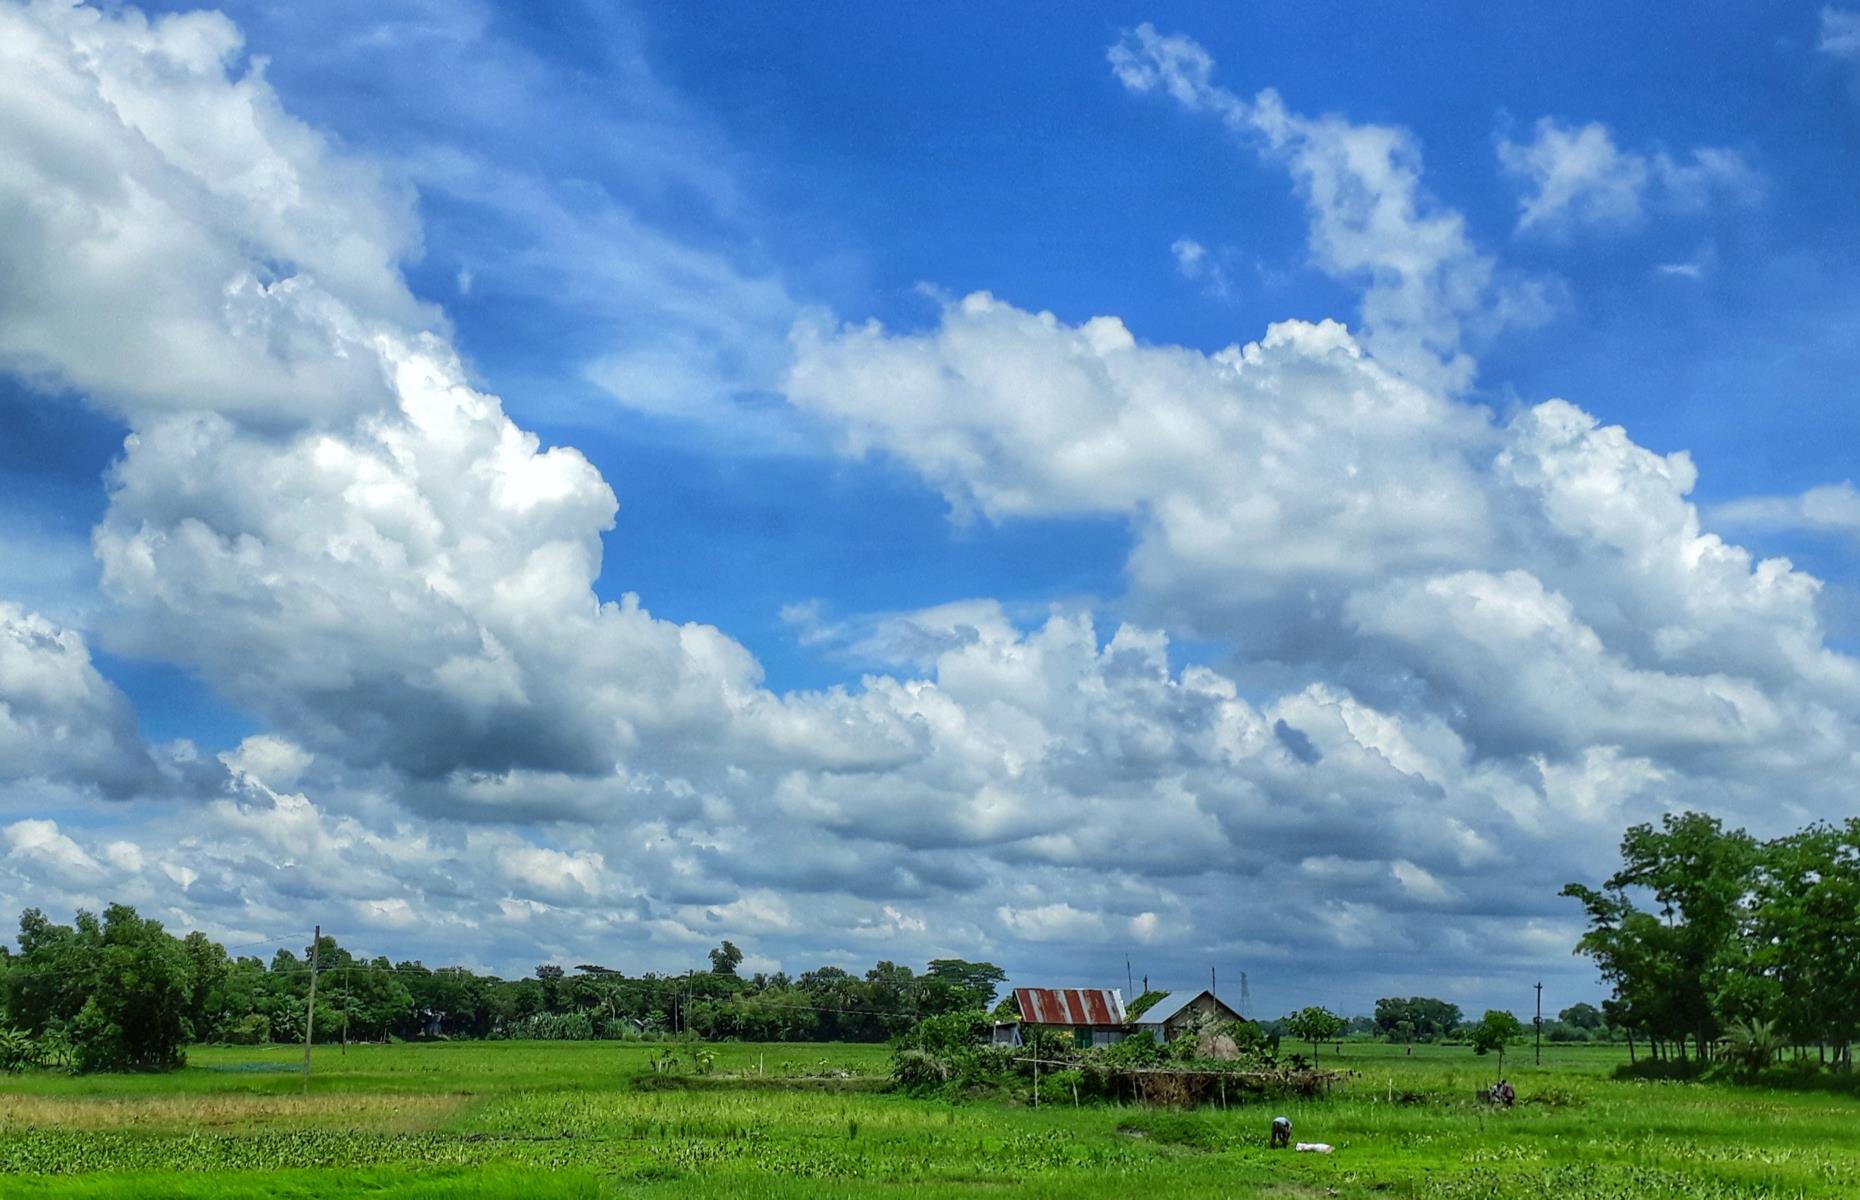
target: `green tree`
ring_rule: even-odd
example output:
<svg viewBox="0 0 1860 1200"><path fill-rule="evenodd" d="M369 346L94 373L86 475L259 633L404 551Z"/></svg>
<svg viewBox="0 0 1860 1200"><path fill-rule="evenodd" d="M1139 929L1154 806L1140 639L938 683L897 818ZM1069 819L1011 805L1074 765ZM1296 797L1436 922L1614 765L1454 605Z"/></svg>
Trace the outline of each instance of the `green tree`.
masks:
<svg viewBox="0 0 1860 1200"><path fill-rule="evenodd" d="M708 952L712 973L716 975L734 977L744 957L743 952L730 941L724 940L720 946Z"/></svg>
<svg viewBox="0 0 1860 1200"><path fill-rule="evenodd" d="M1283 1021L1284 1026L1297 1039L1306 1041L1311 1045L1313 1061L1317 1059L1317 1042L1331 1040L1338 1036L1346 1024L1343 1018L1321 1006L1309 1006L1287 1016Z"/></svg>
<svg viewBox="0 0 1860 1200"><path fill-rule="evenodd" d="M1851 1066L1851 1044L1860 1034L1860 863L1860 819L1841 826L1817 825L1766 845L1755 879L1751 919L1749 971L1719 987L1719 1007L1728 1019L1752 1020L1769 1016L1795 1043L1832 1043L1838 1065Z"/></svg>
<svg viewBox="0 0 1860 1200"><path fill-rule="evenodd" d="M1387 997L1376 1001L1374 1016L1375 1027L1391 1041L1417 1040L1431 1043L1445 1037L1461 1023L1461 1008L1449 1002L1429 997Z"/></svg>
<svg viewBox="0 0 1860 1200"><path fill-rule="evenodd" d="M864 1015L876 1025L878 1036L892 1037L911 1027L917 1020L918 981L910 967L888 961L880 961L865 975L862 1006L866 1011Z"/></svg>
<svg viewBox="0 0 1860 1200"><path fill-rule="evenodd" d="M192 1036L198 1041L221 1041L229 1023L248 1014L243 1012L235 1013L227 1007L227 994L223 986L231 972L231 960L223 947L199 931L193 931L180 941L192 980L190 1009L187 1015Z"/></svg>
<svg viewBox="0 0 1860 1200"><path fill-rule="evenodd" d="M924 978L948 987L952 994L944 1011L985 1010L993 1005L999 986L1007 980L1007 973L997 965L987 962L971 962L959 959L947 958L932 960L928 963Z"/></svg>
<svg viewBox="0 0 1860 1200"><path fill-rule="evenodd" d="M1582 902L1592 926L1575 949L1593 959L1624 1005L1618 1011L1628 1029L1643 1028L1655 1039L1673 1038L1683 1059L1688 1036L1703 1058L1721 1030L1720 1005L1753 978L1747 933L1751 884L1763 851L1747 833L1725 830L1717 819L1698 813L1668 814L1658 829L1646 824L1630 827L1621 843L1622 866L1599 890L1572 882L1561 893ZM1658 905L1657 914L1639 909L1629 893L1648 892Z"/></svg>
<svg viewBox="0 0 1860 1200"><path fill-rule="evenodd" d="M73 1064L80 1070L168 1069L185 1062L184 1048L194 1032L189 1019L195 1008L194 978L187 949L157 922L140 917L130 906L111 904L101 917L79 911L72 927L54 925L38 909L29 909L21 916L18 951L5 974L6 1010L14 1026L36 1038L61 1039L70 1046Z"/></svg>
<svg viewBox="0 0 1860 1200"><path fill-rule="evenodd" d="M535 971L535 979L538 981L542 1011L554 1013L563 1011L563 999L564 989L562 985L566 972L562 966L555 964L539 964Z"/></svg>
<svg viewBox="0 0 1860 1200"><path fill-rule="evenodd" d="M1580 1002L1560 1011L1557 1015L1558 1020L1573 1027L1593 1031L1601 1028L1603 1023L1603 1014L1598 1008L1585 1002Z"/></svg>
<svg viewBox="0 0 1860 1200"><path fill-rule="evenodd" d="M1499 1058L1499 1076L1504 1075L1504 1060L1507 1048L1521 1039L1524 1033L1524 1026L1512 1013L1502 1010L1488 1010L1480 1020L1466 1028L1468 1039L1475 1053L1482 1056L1497 1051Z"/></svg>

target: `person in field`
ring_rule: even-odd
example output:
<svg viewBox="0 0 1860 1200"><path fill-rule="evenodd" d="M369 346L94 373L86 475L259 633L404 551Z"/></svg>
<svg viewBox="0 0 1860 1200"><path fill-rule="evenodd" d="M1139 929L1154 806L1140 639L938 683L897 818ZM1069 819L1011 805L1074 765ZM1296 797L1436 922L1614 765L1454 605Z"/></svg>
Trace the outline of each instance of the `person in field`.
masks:
<svg viewBox="0 0 1860 1200"><path fill-rule="evenodd" d="M1291 1123L1287 1117L1281 1115L1275 1117L1271 1124L1271 1137L1270 1146L1275 1149L1288 1147L1291 1141L1292 1129Z"/></svg>
<svg viewBox="0 0 1860 1200"><path fill-rule="evenodd" d="M1500 1103L1507 1107L1514 1106L1516 1099L1516 1092L1512 1085L1506 1080L1501 1080L1494 1094L1494 1098Z"/></svg>

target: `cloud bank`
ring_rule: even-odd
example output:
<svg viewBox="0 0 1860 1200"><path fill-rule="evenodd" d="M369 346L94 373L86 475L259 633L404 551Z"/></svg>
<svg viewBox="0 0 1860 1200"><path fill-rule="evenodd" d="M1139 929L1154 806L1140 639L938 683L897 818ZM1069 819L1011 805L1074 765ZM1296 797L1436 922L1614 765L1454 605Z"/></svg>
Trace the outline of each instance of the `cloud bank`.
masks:
<svg viewBox="0 0 1860 1200"><path fill-rule="evenodd" d="M943 494L961 520L1107 516L1129 527L1127 623L1065 605L1027 622L989 598L878 617L858 650L876 669L853 684L808 693L771 690L753 654L723 631L596 596L616 498L586 457L526 432L464 367L440 312L411 294L401 273L421 239L407 188L286 114L228 20L46 5L0 8L0 246L21 320L0 322L6 369L108 407L130 426L93 539L109 607L92 640L194 672L265 727L222 753L144 742L126 700L93 666L84 634L0 604L0 798L7 815L0 899L56 908L117 897L226 936L269 936L315 912L360 942L511 969L545 958L670 967L728 936L790 967L950 953L995 958L1031 977L1097 971L1134 944L1173 969L1217 958L1302 982L1345 960L1366 997L1430 961L1440 987L1492 988L1564 959L1570 939L1554 886L1589 869L1626 822L1682 802L1785 825L1830 809L1860 750L1860 667L1825 642L1812 577L1715 537L1689 499L1697 473L1684 453L1655 453L1561 399L1500 416L1462 400L1477 340L1543 312L1544 288L1508 275L1422 182L1419 151L1406 131L1298 115L1271 91L1245 101L1215 84L1213 60L1194 42L1140 28L1110 50L1116 79L1220 121L1289 172L1309 211L1313 262L1364 289L1360 325L1289 321L1219 353L1146 343L1114 316L1072 324L981 293L952 302L921 332L810 316L789 333L783 394L852 456L885 455ZM1171 635L1224 647L1185 666Z"/></svg>

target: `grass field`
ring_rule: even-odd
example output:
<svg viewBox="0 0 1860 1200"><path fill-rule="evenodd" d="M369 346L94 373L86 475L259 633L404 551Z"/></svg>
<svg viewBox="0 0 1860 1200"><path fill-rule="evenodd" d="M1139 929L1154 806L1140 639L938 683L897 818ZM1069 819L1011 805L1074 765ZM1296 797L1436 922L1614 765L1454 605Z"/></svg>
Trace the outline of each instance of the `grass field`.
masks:
<svg viewBox="0 0 1860 1200"><path fill-rule="evenodd" d="M0 1079L0 1193L9 1196L603 1196L1002 1196L1538 1197L1585 1200L1643 1197L1811 1197L1860 1195L1860 1101L1841 1095L1609 1080L1621 1052L1606 1047L1546 1048L1543 1069L1514 1052L1509 1072L1521 1095L1515 1110L1485 1111L1472 1098L1494 1065L1462 1048L1402 1048L1352 1042L1322 1063L1358 1072L1325 1100L1279 1106L1179 1112L1047 1102L946 1104L884 1093L884 1047L719 1045L713 1074L655 1075L653 1044L502 1042L320 1048L309 1094L296 1073L301 1050L196 1047L185 1070L165 1076L75 1077L32 1075ZM1275 1110L1291 1116L1299 1139L1333 1143L1330 1157L1266 1150L1266 1126Z"/></svg>

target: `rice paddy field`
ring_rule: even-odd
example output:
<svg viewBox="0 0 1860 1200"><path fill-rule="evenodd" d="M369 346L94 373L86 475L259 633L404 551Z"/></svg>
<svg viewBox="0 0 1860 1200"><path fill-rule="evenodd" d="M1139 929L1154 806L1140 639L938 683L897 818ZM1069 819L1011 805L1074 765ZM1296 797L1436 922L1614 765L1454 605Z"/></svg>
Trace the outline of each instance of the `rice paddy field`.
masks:
<svg viewBox="0 0 1860 1200"><path fill-rule="evenodd" d="M1630 1083L1608 1078L1622 1052L1606 1047L1547 1048L1542 1069L1515 1052L1507 1070L1521 1096L1518 1108L1492 1111L1475 1103L1474 1090L1492 1080L1494 1063L1457 1047L1415 1049L1349 1042L1322 1064L1356 1072L1323 1101L1183 1112L1120 1106L1075 1107L1066 1096L953 1104L885 1092L886 1048L874 1046L719 1045L706 1075L687 1059L674 1074L654 1068L664 1049L654 1044L498 1042L320 1048L306 1095L299 1049L196 1047L185 1070L166 1075L80 1077L40 1074L0 1078L0 1194L12 1197L272 1196L775 1197L863 1196L1422 1197L1442 1198L1823 1197L1860 1195L1860 1100L1828 1092L1747 1090L1712 1084ZM1267 1122L1279 1110L1292 1118L1298 1140L1330 1142L1330 1156L1268 1150Z"/></svg>

